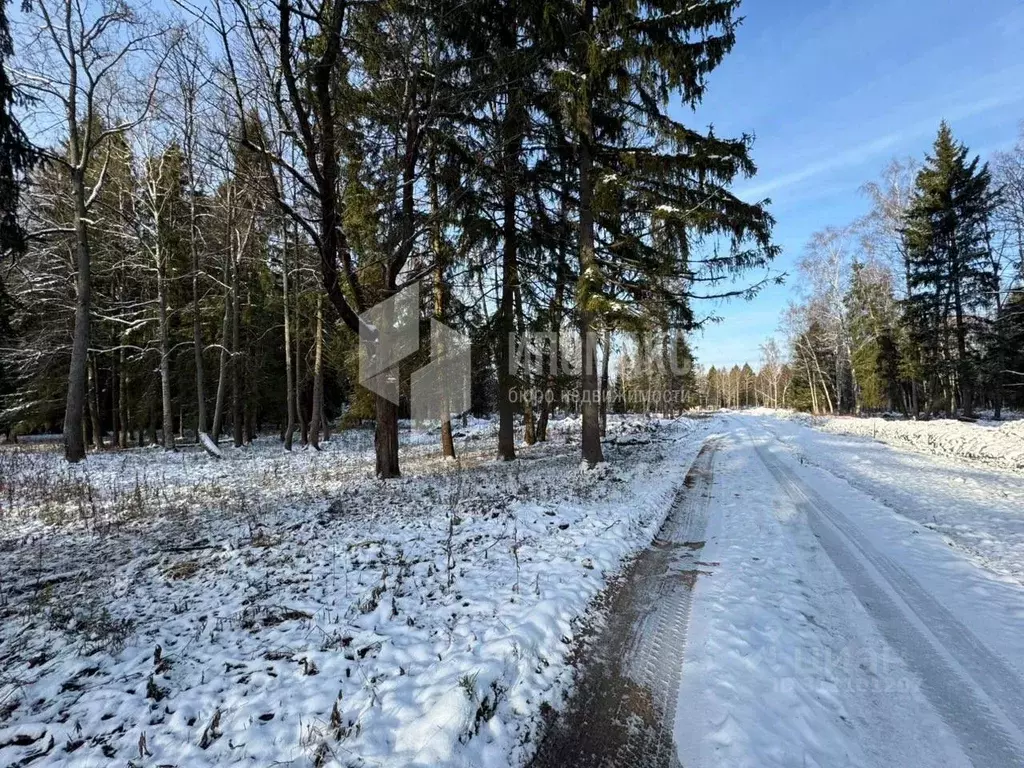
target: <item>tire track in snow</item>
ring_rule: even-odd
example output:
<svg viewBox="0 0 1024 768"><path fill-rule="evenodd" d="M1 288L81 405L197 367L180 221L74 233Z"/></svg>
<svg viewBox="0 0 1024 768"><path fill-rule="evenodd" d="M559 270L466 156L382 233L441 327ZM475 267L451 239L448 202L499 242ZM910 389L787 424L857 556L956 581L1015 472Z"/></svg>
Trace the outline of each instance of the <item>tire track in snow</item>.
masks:
<svg viewBox="0 0 1024 768"><path fill-rule="evenodd" d="M809 524L824 549L892 647L920 678L922 691L958 739L973 764L979 768L1024 766L1024 685L1012 667L986 647L964 624L916 582L906 571L875 548L864 534L840 511L802 481L764 445L759 443L747 432L755 452L794 504L806 514Z"/></svg>
<svg viewBox="0 0 1024 768"><path fill-rule="evenodd" d="M633 562L607 596L608 609L600 630L583 645L576 687L564 711L552 722L531 765L535 768L599 768L643 766L647 768L680 768L672 735L694 584L700 574L711 573L699 559L708 518L716 443L711 440L703 446L652 545Z"/></svg>

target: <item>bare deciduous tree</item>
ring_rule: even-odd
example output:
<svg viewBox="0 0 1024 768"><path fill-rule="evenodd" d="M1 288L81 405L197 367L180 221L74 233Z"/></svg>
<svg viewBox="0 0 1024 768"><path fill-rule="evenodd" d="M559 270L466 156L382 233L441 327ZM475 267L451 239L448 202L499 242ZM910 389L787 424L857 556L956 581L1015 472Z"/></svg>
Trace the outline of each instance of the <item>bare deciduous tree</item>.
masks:
<svg viewBox="0 0 1024 768"><path fill-rule="evenodd" d="M40 130L51 130L63 135L65 152L45 151L48 160L60 166L69 176L72 202L71 226L33 232L35 238L71 231L75 252L76 296L74 327L64 423L65 456L72 463L85 458L83 423L87 389L91 307L90 212L105 182L108 140L140 124L150 112L170 40L167 28L144 23L138 11L117 0L92 5L81 0L41 0L33 5L29 22L35 26L15 75L21 86L37 98L29 121Z"/></svg>

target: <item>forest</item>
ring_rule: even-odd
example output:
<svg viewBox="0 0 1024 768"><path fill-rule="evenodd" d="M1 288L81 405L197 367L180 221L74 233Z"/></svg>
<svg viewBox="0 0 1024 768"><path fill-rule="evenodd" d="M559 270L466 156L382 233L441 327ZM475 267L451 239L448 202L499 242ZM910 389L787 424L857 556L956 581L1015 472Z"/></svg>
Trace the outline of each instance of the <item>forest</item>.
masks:
<svg viewBox="0 0 1024 768"><path fill-rule="evenodd" d="M552 405L570 399L582 418L581 456L590 464L601 461L602 410L607 410L612 337L631 339L656 330L683 343L636 351L636 357L689 359L685 336L697 327L696 301L754 294L770 278L765 268L777 254L767 200L746 202L729 190L734 181L754 175L751 136L724 137L682 121L686 109L700 102L710 74L732 47L739 23L738 2L624 4L609 2L303 2L272 5L245 0L179 1L164 16L121 0L39 0L13 18L10 106L35 148L8 168L21 183L18 213L24 236L2 265L4 342L0 348L1 427L8 436L61 430L68 461L80 461L88 450L160 443L167 450L205 434L243 446L262 430L316 448L332 425L374 424L378 476L399 475L398 419L408 415L408 373L424 361L424 350L397 369L403 395L398 405L358 386L359 314L414 283L422 283L420 323L437 318L472 339L472 411L499 414L499 456L515 457L514 420L522 419L526 443L545 440ZM554 374L516 362L512 340L535 337L544 341L531 351L540 361L573 357ZM450 419L441 429L443 451L453 453ZM669 383L682 393L685 373Z"/></svg>
<svg viewBox="0 0 1024 768"><path fill-rule="evenodd" d="M981 410L999 419L1004 409L1024 409L1024 127L1014 146L983 161L954 137L949 126L943 122L927 156L891 161L879 178L861 188L870 203L869 213L850 223L824 228L813 235L790 278L798 295L783 312L781 327L785 352L772 337L762 347L758 372L749 365L703 371L695 381L695 397L702 405L791 407L819 414L890 412L916 417L937 415L971 417Z"/></svg>

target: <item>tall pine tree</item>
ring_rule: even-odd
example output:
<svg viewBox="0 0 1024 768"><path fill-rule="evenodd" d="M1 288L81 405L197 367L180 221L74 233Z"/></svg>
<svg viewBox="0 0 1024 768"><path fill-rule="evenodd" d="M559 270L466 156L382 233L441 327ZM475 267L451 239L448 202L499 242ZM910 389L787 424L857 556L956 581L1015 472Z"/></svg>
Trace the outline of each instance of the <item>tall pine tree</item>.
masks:
<svg viewBox="0 0 1024 768"><path fill-rule="evenodd" d="M904 234L907 246L909 297L908 315L915 336L924 352L926 372L941 392L948 411L954 411L956 399L966 415L972 415L977 374L976 356L971 343L974 313L990 305L998 287L988 254L988 225L996 202L987 165L981 165L979 158L968 159L968 149L954 138L948 124L942 122L931 154L917 176L913 198L906 216Z"/></svg>

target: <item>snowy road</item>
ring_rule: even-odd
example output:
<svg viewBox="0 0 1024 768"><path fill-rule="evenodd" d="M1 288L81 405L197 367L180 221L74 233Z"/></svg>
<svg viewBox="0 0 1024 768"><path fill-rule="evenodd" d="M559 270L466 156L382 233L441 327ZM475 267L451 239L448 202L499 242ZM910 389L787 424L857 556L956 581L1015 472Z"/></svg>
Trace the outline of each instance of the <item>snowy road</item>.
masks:
<svg viewBox="0 0 1024 768"><path fill-rule="evenodd" d="M1024 592L997 543L988 544L988 559L964 542L1008 541L1011 548L1024 516L1024 479L1017 473L985 471L901 452L863 440L826 436L801 426L764 416L738 415L725 420L716 467L704 559L717 562L712 576L697 582L676 717L675 738L682 766L1024 766ZM944 535L925 510L941 506L943 521L970 520L963 537ZM922 476L935 482L907 495ZM916 474L900 473L906 460L919 466Z"/></svg>

